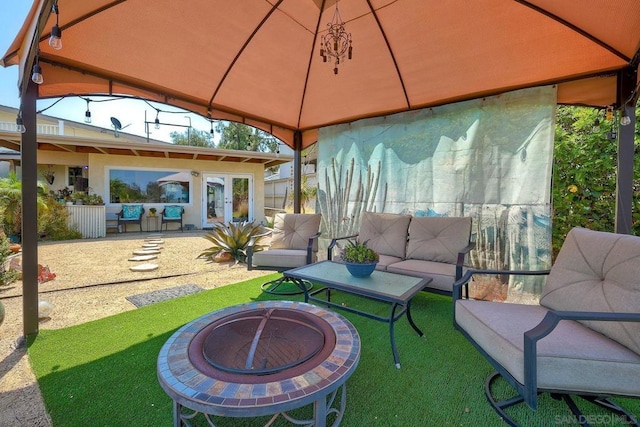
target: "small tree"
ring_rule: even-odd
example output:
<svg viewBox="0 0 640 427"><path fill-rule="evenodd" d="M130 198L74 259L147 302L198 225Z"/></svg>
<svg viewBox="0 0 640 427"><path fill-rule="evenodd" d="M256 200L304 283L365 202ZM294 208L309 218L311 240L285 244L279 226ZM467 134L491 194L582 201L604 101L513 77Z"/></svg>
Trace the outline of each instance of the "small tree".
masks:
<svg viewBox="0 0 640 427"><path fill-rule="evenodd" d="M219 122L216 129L221 135L220 141L217 148L226 149L242 150L274 153L278 151L279 140L267 133L263 131L253 127L239 123L233 122Z"/></svg>
<svg viewBox="0 0 640 427"><path fill-rule="evenodd" d="M208 132L192 128L188 130L181 133L179 132L171 132L170 135L172 142L177 145L189 146L198 147L207 147L211 148L215 147L214 141L210 141Z"/></svg>

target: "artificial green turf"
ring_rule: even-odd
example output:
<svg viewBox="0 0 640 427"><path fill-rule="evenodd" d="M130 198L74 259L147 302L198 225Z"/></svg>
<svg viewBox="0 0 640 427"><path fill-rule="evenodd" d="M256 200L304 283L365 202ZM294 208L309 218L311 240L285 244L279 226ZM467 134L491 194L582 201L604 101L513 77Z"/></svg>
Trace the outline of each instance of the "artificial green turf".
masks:
<svg viewBox="0 0 640 427"><path fill-rule="evenodd" d="M30 345L29 356L54 426L172 426L172 402L160 387L156 375L156 361L160 348L176 329L201 315L220 308L250 301L283 298L262 293L259 285L269 278L258 278L253 280L163 302L88 323L59 330L43 330ZM402 368L395 369L389 341L388 325L350 313L342 312L355 326L361 337L362 346L359 366L347 383L347 407L341 426L481 426L504 425L485 400L483 388L485 379L493 369L452 325L451 298L422 293L413 300L412 311L414 320L425 333L425 338L419 338L404 318L397 322L395 330ZM541 399L538 411L534 412L521 405L508 411L524 426L570 425L570 414L564 405L544 395ZM216 418L216 426L264 425L264 416L253 423L246 419ZM345 305L377 310L369 300L342 296ZM640 401L620 399L633 413L640 414ZM295 411L299 418L310 417L311 407ZM583 407L585 414L603 414L589 405ZM208 425L202 417L193 423L198 426ZM607 418L607 425L615 425L616 419ZM290 424L279 421L276 426ZM300 300L298 296L285 298Z"/></svg>

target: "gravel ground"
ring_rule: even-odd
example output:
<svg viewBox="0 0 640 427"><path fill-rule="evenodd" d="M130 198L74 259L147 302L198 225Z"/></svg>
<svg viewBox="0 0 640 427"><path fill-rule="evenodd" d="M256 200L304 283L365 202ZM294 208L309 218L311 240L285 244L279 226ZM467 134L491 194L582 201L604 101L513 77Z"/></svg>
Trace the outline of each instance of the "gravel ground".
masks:
<svg viewBox="0 0 640 427"><path fill-rule="evenodd" d="M38 250L39 263L48 266L51 272L56 274L56 279L39 285L39 298L54 305L49 318L41 319L39 329L57 329L105 317L137 308L126 297L161 289L167 289L182 285L196 285L204 289L210 289L268 274L262 271L247 271L246 266L229 263L211 263L196 257L211 244L203 236L203 231L190 232L164 232L161 238L164 242L158 258L147 262L158 264L158 269L148 272L132 272L129 268L137 263L128 261L134 250L141 249L145 239L151 235L144 233L128 233L124 235L112 235L104 239L80 240L40 244ZM0 298L5 306L6 316L4 323L0 328L0 409L0 427L31 426L51 426L40 392L23 347L19 345L23 332L22 309L22 281L0 289Z"/></svg>

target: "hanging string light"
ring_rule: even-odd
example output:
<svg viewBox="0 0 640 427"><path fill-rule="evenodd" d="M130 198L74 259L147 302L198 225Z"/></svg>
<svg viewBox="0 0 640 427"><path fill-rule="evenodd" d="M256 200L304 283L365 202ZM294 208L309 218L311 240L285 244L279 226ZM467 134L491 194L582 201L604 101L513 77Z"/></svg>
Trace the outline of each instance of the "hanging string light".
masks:
<svg viewBox="0 0 640 427"><path fill-rule="evenodd" d="M59 26L59 13L58 4L57 0L55 0L52 7L52 11L56 16L56 23L52 28L50 37L49 44L53 49L58 50L62 49L61 30Z"/></svg>
<svg viewBox="0 0 640 427"><path fill-rule="evenodd" d="M338 1L336 1L336 6L333 17L331 22L327 24L328 30L327 34L321 36L320 56L323 58L323 62L327 62L328 58L334 58L334 74L338 75L338 66L346 55L349 60L352 59L352 43L351 34L345 31L344 24L340 15L338 7Z"/></svg>
<svg viewBox="0 0 640 427"><path fill-rule="evenodd" d="M32 70L32 74L31 79L34 83L39 85L43 83L44 79L43 78L41 66L39 64L39 49L36 54L36 56L34 64Z"/></svg>
<svg viewBox="0 0 640 427"><path fill-rule="evenodd" d="M84 118L85 123L91 123L92 121L91 113L89 108L89 104L91 101L90 99L86 99L87 107L85 114L85 120Z"/></svg>
<svg viewBox="0 0 640 427"><path fill-rule="evenodd" d="M626 126L630 124L631 124L631 120L630 115L628 109L632 108L628 104L625 104L621 110L621 116L620 123L622 126Z"/></svg>
<svg viewBox="0 0 640 427"><path fill-rule="evenodd" d="M21 109L18 113L16 120L16 131L20 133L24 133L26 132L26 128L23 121Z"/></svg>
<svg viewBox="0 0 640 427"><path fill-rule="evenodd" d="M160 110L158 109L156 109L156 117L154 123L154 128L156 129L160 129L160 125L159 114Z"/></svg>

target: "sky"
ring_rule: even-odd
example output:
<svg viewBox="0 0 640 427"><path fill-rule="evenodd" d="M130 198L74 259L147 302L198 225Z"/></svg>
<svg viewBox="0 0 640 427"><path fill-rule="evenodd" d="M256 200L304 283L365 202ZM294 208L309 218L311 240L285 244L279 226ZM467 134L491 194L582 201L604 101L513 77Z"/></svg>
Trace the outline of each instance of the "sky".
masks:
<svg viewBox="0 0 640 427"><path fill-rule="evenodd" d="M162 125L158 131L152 125L148 127L150 138L171 142L169 134L175 131L184 133L190 125L196 129L209 132L210 124L208 120L199 115L182 111L159 103L151 103L153 107L141 100L126 100L122 99L106 102L97 102L107 98L90 96L89 108L91 112L93 126L109 129L113 129L111 117L117 118L123 126L122 132L130 133L146 137L145 114L146 110L146 121L154 122L156 114L155 108L165 111L176 111L176 113L160 113L159 119L163 123L175 124L179 126ZM0 55L4 55L20 29L32 4L32 0L0 0ZM86 101L75 97L63 99L48 109L58 99L42 100L37 101L37 109L40 111L48 108L43 114L71 121L83 123L87 106ZM17 84L18 80L18 66L4 68L0 66L0 105L19 108L20 102ZM64 33L62 38L64 50Z"/></svg>

